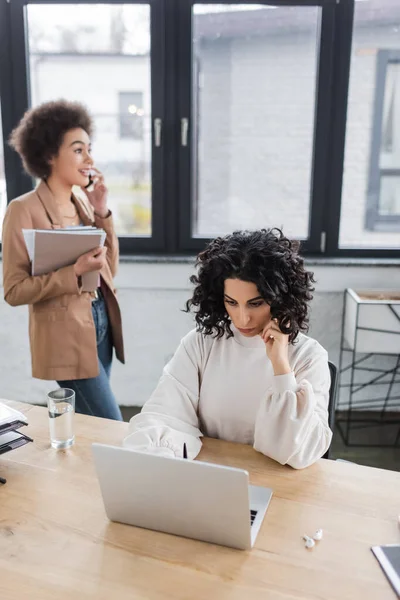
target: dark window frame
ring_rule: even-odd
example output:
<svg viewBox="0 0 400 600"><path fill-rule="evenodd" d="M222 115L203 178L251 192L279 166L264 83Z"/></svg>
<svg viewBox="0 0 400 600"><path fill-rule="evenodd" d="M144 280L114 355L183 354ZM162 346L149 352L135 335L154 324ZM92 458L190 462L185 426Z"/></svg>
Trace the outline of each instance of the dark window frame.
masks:
<svg viewBox="0 0 400 600"><path fill-rule="evenodd" d="M327 234L326 256L334 259L351 258L400 258L400 250L395 248L348 248L339 246L340 220L345 151L346 131L351 59L355 4L353 0L345 1L339 1L336 17L335 33L336 47L334 58L334 84L332 92L332 109L330 127L330 134L328 140L331 150L331 162L326 186L327 209L325 214Z"/></svg>
<svg viewBox="0 0 400 600"><path fill-rule="evenodd" d="M325 254L327 233L323 225L325 203L319 200L324 197L324 190L330 162L329 149L326 140L329 133L332 96L334 51L335 14L338 8L336 0L308 0L301 2L290 0L271 1L258 3L267 6L320 7L319 36L317 43L317 76L315 90L315 107L311 175L309 226L309 236L307 240L302 241L302 249L304 253L316 255ZM196 104L192 95L192 49L192 7L196 4L221 4L218 0L188 0L179 4L179 70L184 81L190 83L179 88L179 121L182 125L185 119L189 124L189 142L185 147L180 141L179 148L179 251L183 253L200 251L210 239L192 235L193 211L197 209L196 194L198 190L198 179L195 165L197 148L195 143L197 126L196 114L192 114L192 109ZM232 5L255 4L252 0L236 0L224 3ZM188 202L187 198L192 198L192 202Z"/></svg>
<svg viewBox="0 0 400 600"><path fill-rule="evenodd" d="M385 215L380 213L380 203L381 181L382 176L400 176L400 164L398 169L384 169L380 167L380 158L382 142L382 131L384 112L384 100L388 67L391 64L400 64L400 50L378 50L376 58L375 96L374 100L373 120L369 172L365 225L366 229L373 231L383 231L400 232L400 214L392 215Z"/></svg>
<svg viewBox="0 0 400 600"><path fill-rule="evenodd" d="M191 234L191 211L196 209L195 199L198 183L191 173L191 165L197 150L190 143L187 149L181 146L181 118L191 118L191 58L192 38L190 28L191 10L194 0L147 0L151 8L152 164L152 237L120 236L121 254L192 255L203 248L208 240L204 238L194 238ZM354 13L354 0L268 0L262 4L278 6L321 6L320 42L316 91L312 181L312 203L310 211L310 237L303 244L303 253L311 257L400 258L400 250L392 248L349 249L339 247L339 235L347 108ZM11 0L0 0L0 84L4 141L4 155L8 201L32 189L32 180L24 174L19 157L7 146L6 139L29 105L29 99L24 6L28 4L120 4L122 0ZM161 145L155 146L155 119L160 119L162 124ZM227 4L253 4L253 0L236 0ZM189 143L196 123L194 119L192 128L189 121ZM208 4L221 4L224 0L204 0ZM135 82L127 82L126 89L134 89ZM144 0L126 0L130 4L140 3Z"/></svg>
<svg viewBox="0 0 400 600"><path fill-rule="evenodd" d="M13 0L12 4L4 0L0 0L0 48L1 52L0 65L0 86L1 90L4 154L8 203L14 198L32 190L34 186L31 178L23 172L21 161L16 153L11 150L6 142L11 132L30 105L28 43L26 17L26 9L27 5L86 4L143 4L143 0L52 0ZM165 226L165 205L163 201L165 183L164 150L163 145L156 146L154 128L155 118L164 122L165 99L165 71L164 67L165 47L165 24L164 4L162 0L145 0L150 7L151 47L152 137L152 236L119 236L121 254L140 253L160 253L166 251Z"/></svg>

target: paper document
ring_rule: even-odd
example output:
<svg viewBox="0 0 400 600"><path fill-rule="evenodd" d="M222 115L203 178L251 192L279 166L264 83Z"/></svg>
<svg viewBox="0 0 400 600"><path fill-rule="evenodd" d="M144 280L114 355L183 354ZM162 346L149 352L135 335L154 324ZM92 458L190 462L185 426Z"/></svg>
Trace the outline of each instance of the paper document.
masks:
<svg viewBox="0 0 400 600"><path fill-rule="evenodd" d="M35 231L33 230L28 230L24 229L22 230L30 261L32 262L33 261L34 251L34 237Z"/></svg>
<svg viewBox="0 0 400 600"><path fill-rule="evenodd" d="M27 423L27 419L21 412L6 405L0 402L0 427L12 423L16 421L22 421Z"/></svg>
<svg viewBox="0 0 400 600"><path fill-rule="evenodd" d="M17 448L24 445L33 440L19 431L11 431L5 434L0 435L0 454L2 454Z"/></svg>
<svg viewBox="0 0 400 600"><path fill-rule="evenodd" d="M106 237L105 230L92 227L72 227L63 229L47 230L31 230L23 229L23 234L29 257L32 263L32 275L39 275L46 274L66 266L73 265L80 256L98 247L103 247ZM98 286L99 271L96 271L82 275L82 291L94 291Z"/></svg>

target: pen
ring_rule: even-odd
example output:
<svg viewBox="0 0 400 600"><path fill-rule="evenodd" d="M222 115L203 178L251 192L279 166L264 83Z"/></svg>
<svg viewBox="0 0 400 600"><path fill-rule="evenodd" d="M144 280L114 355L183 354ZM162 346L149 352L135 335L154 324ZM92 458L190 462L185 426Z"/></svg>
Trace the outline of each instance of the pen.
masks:
<svg viewBox="0 0 400 600"><path fill-rule="evenodd" d="M183 458L186 459L187 459L187 452L186 443L184 443L183 446Z"/></svg>

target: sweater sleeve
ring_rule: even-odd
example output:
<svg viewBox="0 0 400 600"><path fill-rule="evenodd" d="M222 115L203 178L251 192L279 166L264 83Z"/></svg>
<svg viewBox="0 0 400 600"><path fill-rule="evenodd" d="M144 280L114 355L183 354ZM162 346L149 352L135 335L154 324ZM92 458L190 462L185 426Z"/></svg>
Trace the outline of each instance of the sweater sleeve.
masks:
<svg viewBox="0 0 400 600"><path fill-rule="evenodd" d="M200 373L203 349L201 341L202 335L193 331L182 340L173 358L165 367L157 387L150 398L145 404L141 412L130 420L129 432L123 442L124 446L140 451L151 452L171 456L183 457L183 444L186 443L188 458L192 459L196 457L201 448L200 438L202 434L199 428L198 411Z"/></svg>
<svg viewBox="0 0 400 600"><path fill-rule="evenodd" d="M329 447L332 435L328 422L328 412L330 376L326 351L315 341L306 355L301 358L292 373L274 377L272 388L262 401L256 418L254 440L254 449L283 464L287 464L297 469L305 468L321 458Z"/></svg>

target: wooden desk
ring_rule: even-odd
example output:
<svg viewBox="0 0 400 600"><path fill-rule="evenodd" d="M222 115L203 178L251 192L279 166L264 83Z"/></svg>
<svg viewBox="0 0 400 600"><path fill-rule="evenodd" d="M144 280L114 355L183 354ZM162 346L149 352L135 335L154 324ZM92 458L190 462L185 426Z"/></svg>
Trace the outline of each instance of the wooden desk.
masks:
<svg viewBox="0 0 400 600"><path fill-rule="evenodd" d="M0 487L0 598L6 600L166 599L265 600L393 600L395 595L370 550L370 545L400 542L397 517L400 512L400 474L356 465L322 460L302 472L280 466L247 446L206 439L199 459L248 469L252 484L272 486L274 495L254 548L250 553L109 522L106 518L91 456L91 442L101 442L120 445L128 424L76 415L76 445L68 451L54 451L49 444L47 413L44 408L9 403L27 414L29 421L27 432L35 442L0 457L0 474L7 478L7 484ZM324 539L312 550L305 550L301 536L305 533L312 535L317 528L324 528Z"/></svg>

